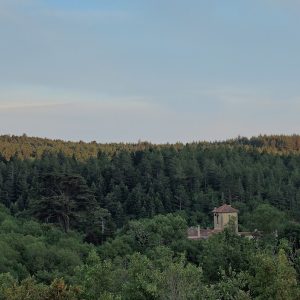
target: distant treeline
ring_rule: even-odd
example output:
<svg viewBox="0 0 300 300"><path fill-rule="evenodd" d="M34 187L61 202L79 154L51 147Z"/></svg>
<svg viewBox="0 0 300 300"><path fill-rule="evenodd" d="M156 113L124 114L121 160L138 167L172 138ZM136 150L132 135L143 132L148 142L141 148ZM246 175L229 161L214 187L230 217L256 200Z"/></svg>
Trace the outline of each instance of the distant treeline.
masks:
<svg viewBox="0 0 300 300"><path fill-rule="evenodd" d="M16 156L21 159L37 158L41 158L44 153L57 153L61 152L68 156L73 156L80 160L84 160L90 157L96 157L99 152L104 152L111 156L117 152L124 150L131 152L153 149L161 149L168 148L172 145L167 144L154 144L144 141L136 143L115 143L101 144L94 141L88 143L81 141L75 142L35 137L29 137L25 134L21 136L7 135L0 136L0 153L4 158L8 160L12 157ZM295 153L300 151L300 135L275 135L269 136L263 135L256 137L249 138L241 137L225 141L205 142L193 142L188 144L176 143L171 146L178 150L187 146L191 148L206 147L214 147L218 145L237 146L241 146L249 150L254 148L272 153Z"/></svg>

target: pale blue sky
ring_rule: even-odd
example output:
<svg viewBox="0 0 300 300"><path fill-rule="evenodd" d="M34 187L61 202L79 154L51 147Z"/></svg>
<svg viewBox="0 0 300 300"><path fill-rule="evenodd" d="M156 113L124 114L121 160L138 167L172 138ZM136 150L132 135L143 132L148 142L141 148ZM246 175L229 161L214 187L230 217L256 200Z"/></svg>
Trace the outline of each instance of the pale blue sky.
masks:
<svg viewBox="0 0 300 300"><path fill-rule="evenodd" d="M239 135L248 136L275 133L300 133L300 33L300 2L291 0L217 0L137 0L133 1L121 0L0 0L0 133L23 134L77 140L96 140L100 142L148 140L154 142L166 142L225 139Z"/></svg>

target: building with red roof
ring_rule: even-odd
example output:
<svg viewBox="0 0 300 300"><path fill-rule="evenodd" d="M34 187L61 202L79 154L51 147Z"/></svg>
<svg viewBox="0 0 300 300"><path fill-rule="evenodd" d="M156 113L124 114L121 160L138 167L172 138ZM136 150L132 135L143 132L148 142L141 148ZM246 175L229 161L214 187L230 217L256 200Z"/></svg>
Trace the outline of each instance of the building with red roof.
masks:
<svg viewBox="0 0 300 300"><path fill-rule="evenodd" d="M188 230L188 238L193 240L202 239L206 239L210 237L211 235L222 232L229 224L231 224L235 226L236 233L238 233L238 210L232 207L231 205L224 204L218 208L214 208L212 212L214 216L214 229L201 229L200 226L194 227L190 227Z"/></svg>

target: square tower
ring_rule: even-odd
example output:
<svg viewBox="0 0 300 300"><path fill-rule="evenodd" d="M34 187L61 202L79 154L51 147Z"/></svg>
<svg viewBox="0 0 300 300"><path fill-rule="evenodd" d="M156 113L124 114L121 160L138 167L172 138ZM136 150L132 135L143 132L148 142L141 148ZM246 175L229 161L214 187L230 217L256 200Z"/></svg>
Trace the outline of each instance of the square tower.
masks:
<svg viewBox="0 0 300 300"><path fill-rule="evenodd" d="M216 208L212 211L214 215L214 230L223 231L227 225L232 221L235 226L235 231L238 232L238 210L234 208L230 205L225 204L221 206L217 208Z"/></svg>

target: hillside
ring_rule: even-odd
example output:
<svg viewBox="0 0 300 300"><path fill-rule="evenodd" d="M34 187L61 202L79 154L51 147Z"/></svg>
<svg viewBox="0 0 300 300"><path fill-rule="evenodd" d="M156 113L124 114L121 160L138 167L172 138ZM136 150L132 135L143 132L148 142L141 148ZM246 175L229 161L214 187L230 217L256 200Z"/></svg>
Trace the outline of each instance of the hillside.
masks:
<svg viewBox="0 0 300 300"><path fill-rule="evenodd" d="M25 159L32 158L40 158L45 153L57 153L62 152L67 156L74 156L78 159L84 160L90 157L96 157L99 151L112 155L121 150L126 150L131 152L140 151L153 148L158 149L173 147L180 150L186 146L194 148L205 147L214 147L220 145L239 147L246 149L256 149L260 151L265 151L275 153L298 153L300 150L300 135L294 135L291 136L285 135L262 136L249 138L240 137L226 141L206 142L195 142L187 144L177 143L173 145L165 144L157 145L146 142L140 142L136 144L128 143L120 143L100 144L94 141L88 143L83 141L75 142L35 137L29 137L24 134L23 136L5 135L0 136L0 153L7 160L14 156Z"/></svg>
<svg viewBox="0 0 300 300"><path fill-rule="evenodd" d="M284 211L300 222L300 174L299 170L300 158L298 147L299 136L263 136L251 139L239 138L228 142L154 145L148 143L130 144L115 144L77 143L26 137L1 136L0 153L2 157L0 165L0 190L1 202L15 212L27 213L32 205L41 197L52 197L62 190L67 190L70 195L82 193L87 201L77 209L84 213L85 207L92 205L96 207L110 219L105 235L110 235L117 228L124 225L129 219L149 217L159 213L186 211L190 223L200 223L207 226L210 222L206 216L214 207L224 202L232 203L240 209L243 219L243 212L251 211L259 203L268 203ZM41 220L45 220L47 216L40 216ZM61 220L55 220L61 224Z"/></svg>
<svg viewBox="0 0 300 300"><path fill-rule="evenodd" d="M77 143L28 137L2 136L0 140L0 253L0 299L22 299L29 293L31 299L54 299L52 295L59 295L57 299L175 299L179 290L181 299L220 299L226 291L229 299L299 299L300 257L300 167L299 136L263 136L249 139L239 138L223 142L155 145L143 142L136 144L117 144ZM250 240L237 236L229 230L205 240L189 241L186 237L187 226L199 225L204 228L212 226L212 208L224 203L228 203L239 209L239 230L250 231L257 229L264 234L259 240Z"/></svg>

